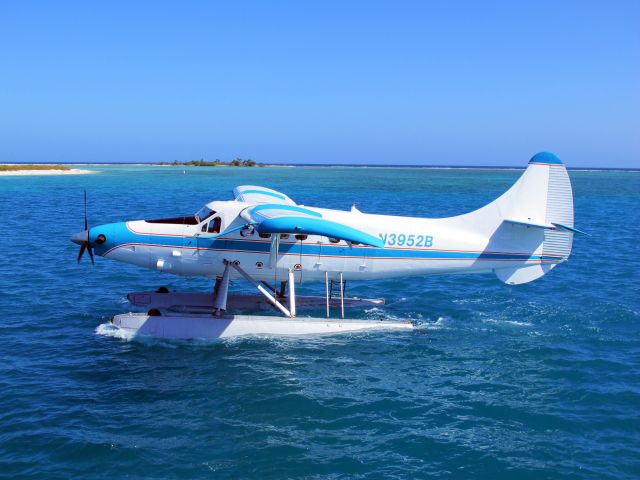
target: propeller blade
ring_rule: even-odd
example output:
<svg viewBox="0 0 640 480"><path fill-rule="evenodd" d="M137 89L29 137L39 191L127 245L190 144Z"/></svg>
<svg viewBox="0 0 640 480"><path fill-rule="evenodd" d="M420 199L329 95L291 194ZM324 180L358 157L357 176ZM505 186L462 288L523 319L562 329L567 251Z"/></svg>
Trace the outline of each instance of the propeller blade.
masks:
<svg viewBox="0 0 640 480"><path fill-rule="evenodd" d="M81 259L88 244L87 242L83 241L81 244L79 252L77 259L77 262L80 263Z"/></svg>
<svg viewBox="0 0 640 480"><path fill-rule="evenodd" d="M85 189L84 191L84 226L86 231L88 231L88 226L87 207L87 194Z"/></svg>
<svg viewBox="0 0 640 480"><path fill-rule="evenodd" d="M80 245L80 250L78 253L78 264L82 259L82 255L84 255L84 251L87 250L89 251L89 258L91 258L91 264L94 265L96 264L95 260L93 256L93 249L91 246L91 238L89 235L89 220L87 217L87 192L85 189L84 194L84 229L87 234L87 239L82 241ZM80 240L74 234L73 240L75 237L75 241Z"/></svg>
<svg viewBox="0 0 640 480"><path fill-rule="evenodd" d="M95 266L94 256L91 245L90 243L87 243L87 249L93 266L94 264Z"/></svg>

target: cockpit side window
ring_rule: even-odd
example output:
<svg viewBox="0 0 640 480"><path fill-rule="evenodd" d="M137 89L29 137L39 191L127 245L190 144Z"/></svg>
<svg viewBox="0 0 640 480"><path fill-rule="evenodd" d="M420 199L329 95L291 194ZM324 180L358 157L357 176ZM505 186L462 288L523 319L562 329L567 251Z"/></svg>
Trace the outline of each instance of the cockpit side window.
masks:
<svg viewBox="0 0 640 480"><path fill-rule="evenodd" d="M208 226L207 232L210 233L220 233L221 225L221 217L217 217L209 221Z"/></svg>
<svg viewBox="0 0 640 480"><path fill-rule="evenodd" d="M189 216L185 216L169 218L158 219L148 220L144 220L148 223L171 224L194 225L198 225L203 222L208 218L217 213L206 206L202 207L195 215ZM202 231L206 231L206 222Z"/></svg>
<svg viewBox="0 0 640 480"><path fill-rule="evenodd" d="M160 219L146 220L144 221L148 223L169 224L194 225L198 225L199 223L198 219L194 216L184 216L180 217L166 218Z"/></svg>
<svg viewBox="0 0 640 480"><path fill-rule="evenodd" d="M198 222L201 222L205 220L216 213L216 212L212 210L206 206L205 206L197 212L195 216L198 220Z"/></svg>

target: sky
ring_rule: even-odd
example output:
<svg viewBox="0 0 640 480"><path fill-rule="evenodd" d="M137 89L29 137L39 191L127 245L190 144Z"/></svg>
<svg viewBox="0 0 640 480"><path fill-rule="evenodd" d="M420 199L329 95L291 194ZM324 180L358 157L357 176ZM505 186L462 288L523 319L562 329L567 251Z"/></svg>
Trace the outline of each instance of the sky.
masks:
<svg viewBox="0 0 640 480"><path fill-rule="evenodd" d="M395 1L285 2L277 1L33 2L0 2L0 162L148 162L250 158L263 163L301 163L423 165L523 165L539 150L553 151L570 167L640 167L640 1L537 1L533 2Z"/></svg>

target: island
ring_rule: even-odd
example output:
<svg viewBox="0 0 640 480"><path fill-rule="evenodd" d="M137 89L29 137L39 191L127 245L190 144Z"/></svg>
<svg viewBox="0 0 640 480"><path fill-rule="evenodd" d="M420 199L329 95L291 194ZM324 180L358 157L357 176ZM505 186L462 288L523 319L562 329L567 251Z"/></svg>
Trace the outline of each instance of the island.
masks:
<svg viewBox="0 0 640 480"><path fill-rule="evenodd" d="M34 164L0 164L0 176L33 175L48 175L81 174L89 174L96 173L95 171L82 169L72 168L62 165Z"/></svg>
<svg viewBox="0 0 640 480"><path fill-rule="evenodd" d="M167 166L177 166L218 167L222 166L243 167L252 167L256 166L264 168L265 164L261 162L258 163L251 159L237 158L228 162L217 159L210 161L205 161L204 159L196 160L191 160L184 162L177 160L171 163L163 162L156 163L156 165Z"/></svg>

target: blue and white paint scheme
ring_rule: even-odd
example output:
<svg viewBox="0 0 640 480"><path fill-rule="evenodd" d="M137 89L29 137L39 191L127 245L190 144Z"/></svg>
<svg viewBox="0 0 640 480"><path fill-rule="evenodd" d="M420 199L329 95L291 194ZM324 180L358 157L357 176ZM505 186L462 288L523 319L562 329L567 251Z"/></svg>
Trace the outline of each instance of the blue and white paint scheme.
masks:
<svg viewBox="0 0 640 480"><path fill-rule="evenodd" d="M521 177L507 192L491 203L473 212L449 218L419 218L363 213L355 208L345 211L299 205L283 193L259 186L239 186L233 190L234 200L210 202L192 216L155 220L137 220L96 226L74 235L71 240L80 244L86 239L96 254L111 259L173 274L187 276L221 277L225 269L224 259L235 262L257 280L286 280L288 271L293 270L296 281L324 281L326 273L334 280L342 273L344 280L369 280L414 275L494 272L499 279L508 284L523 284L539 278L570 256L574 232L573 203L571 184L565 166L553 153L543 152L533 156Z"/></svg>
<svg viewBox="0 0 640 480"><path fill-rule="evenodd" d="M367 214L355 208L345 211L299 205L283 193L263 187L250 185L235 187L233 200L210 202L193 215L155 220L138 220L88 227L85 213L85 230L72 236L72 241L81 245L78 262L86 249L93 261L93 254L177 275L216 278L214 292L205 293L156 291L130 293L128 297L133 306L149 308L148 312L116 315L112 320L113 327L133 335L149 335L176 338L218 338L241 335L288 335L336 333L374 329L411 329L411 323L345 319L344 307L373 306L384 303L383 299L344 298L344 285L347 280L366 280L434 274L493 272L502 281L511 285L527 283L542 276L570 256L574 233L582 233L574 227L572 189L565 166L554 154L543 152L534 156L523 174L509 190L493 202L473 212L449 218L420 218ZM266 303L277 308L285 317L227 315L227 309L259 308ZM296 297L295 286L298 282L325 281L325 297ZM250 282L260 292L257 296L229 294L230 279L241 277ZM326 307L326 318L296 318L296 307ZM332 282L339 282L339 300L332 296ZM330 309L340 307L341 319L332 320Z"/></svg>

